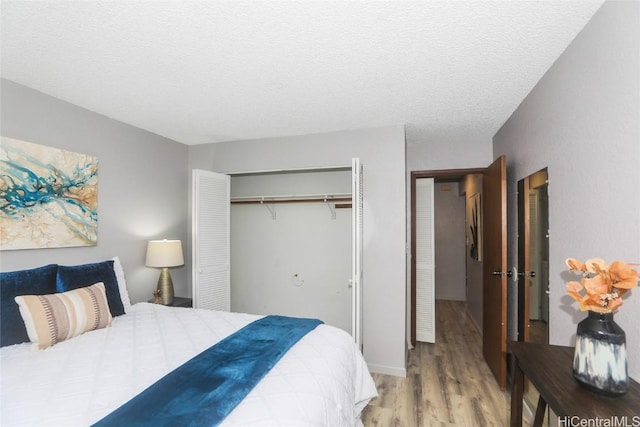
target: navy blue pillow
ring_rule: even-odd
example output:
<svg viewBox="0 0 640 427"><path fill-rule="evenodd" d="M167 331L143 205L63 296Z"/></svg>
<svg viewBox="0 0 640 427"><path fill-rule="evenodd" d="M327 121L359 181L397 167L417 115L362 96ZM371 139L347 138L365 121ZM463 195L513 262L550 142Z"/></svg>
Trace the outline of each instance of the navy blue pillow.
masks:
<svg viewBox="0 0 640 427"><path fill-rule="evenodd" d="M0 273L0 346L6 346L30 341L22 318L19 311L19 307L14 299L16 296L25 295L42 295L51 294L56 292L56 282L57 264L52 264L27 270Z"/></svg>
<svg viewBox="0 0 640 427"><path fill-rule="evenodd" d="M76 289L90 286L98 282L104 282L107 300L110 310L112 316L118 316L126 313L125 312L119 291L117 279L113 267L114 260L112 260L97 263L72 266L65 266L59 265L57 271L56 288L57 292L64 292Z"/></svg>

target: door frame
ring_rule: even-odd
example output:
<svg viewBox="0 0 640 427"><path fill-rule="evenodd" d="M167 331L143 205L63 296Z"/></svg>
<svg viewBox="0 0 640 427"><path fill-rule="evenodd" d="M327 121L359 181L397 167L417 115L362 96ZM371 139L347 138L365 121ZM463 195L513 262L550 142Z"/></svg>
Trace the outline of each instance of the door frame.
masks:
<svg viewBox="0 0 640 427"><path fill-rule="evenodd" d="M350 165L324 166L301 168L295 168L260 170L217 172L216 173L227 175L231 178L235 176L269 174L278 174L314 172L351 171L352 205L352 247L350 284L352 301L350 305L351 328L351 334L358 347L362 352L364 331L363 320L363 264L364 253L363 238L363 171L364 167L359 157L352 157Z"/></svg>
<svg viewBox="0 0 640 427"><path fill-rule="evenodd" d="M518 224L518 271L522 272L530 270L530 258L528 249L530 242L530 211L524 206L528 199L529 181L528 176L517 182ZM517 341L529 342L529 320L530 316L529 311L529 281L525 276L518 275L517 287L518 291L517 328Z"/></svg>
<svg viewBox="0 0 640 427"><path fill-rule="evenodd" d="M530 241L531 241L530 228L530 212L528 206L528 200L529 191L548 184L548 169L546 167L529 175L518 181L518 272L519 270L517 286L518 290L517 325L517 341L530 342L530 295L531 279L528 274L531 270Z"/></svg>
<svg viewBox="0 0 640 427"><path fill-rule="evenodd" d="M424 178L433 178L435 182L447 179L462 179L465 175L476 174L483 174L487 168L466 168L464 169L430 170L414 171L410 171L410 233L411 237L410 258L411 267L410 298L410 339L411 345L415 347L416 343L416 260L416 199L416 180Z"/></svg>

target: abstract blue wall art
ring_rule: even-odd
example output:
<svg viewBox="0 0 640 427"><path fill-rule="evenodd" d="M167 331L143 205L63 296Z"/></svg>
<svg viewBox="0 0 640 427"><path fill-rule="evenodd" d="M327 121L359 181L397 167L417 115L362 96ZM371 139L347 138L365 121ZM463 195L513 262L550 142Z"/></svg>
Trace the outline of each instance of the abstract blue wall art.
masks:
<svg viewBox="0 0 640 427"><path fill-rule="evenodd" d="M98 202L98 163L96 157L4 137L0 137L0 250L9 250L85 246L97 246Z"/></svg>

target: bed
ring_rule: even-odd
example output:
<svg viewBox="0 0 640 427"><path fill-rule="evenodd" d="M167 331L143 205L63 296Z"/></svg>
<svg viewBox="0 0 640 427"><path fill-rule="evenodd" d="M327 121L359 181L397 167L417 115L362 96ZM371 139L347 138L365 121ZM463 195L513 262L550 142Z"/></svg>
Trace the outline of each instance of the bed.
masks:
<svg viewBox="0 0 640 427"><path fill-rule="evenodd" d="M130 304L120 266L116 259L114 269L125 314L113 316L111 326L83 333L42 350L35 350L29 341L0 348L0 424L4 426L88 426L102 419L151 385L201 352L262 316L166 306L147 303ZM375 386L362 356L349 335L344 331L322 324L303 336L279 361L219 425L226 426L346 426L361 425L359 415L370 399L377 395Z"/></svg>

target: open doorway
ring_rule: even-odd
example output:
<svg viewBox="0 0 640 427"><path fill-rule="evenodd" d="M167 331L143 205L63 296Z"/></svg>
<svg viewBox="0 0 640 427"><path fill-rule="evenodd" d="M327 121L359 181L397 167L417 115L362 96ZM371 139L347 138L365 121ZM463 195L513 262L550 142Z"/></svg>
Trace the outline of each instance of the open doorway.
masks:
<svg viewBox="0 0 640 427"><path fill-rule="evenodd" d="M472 237L468 226L472 211L469 200L474 194L479 201L478 195L482 190L481 177L484 169L461 169L459 170L427 171L416 171L411 173L411 306L410 341L414 347L417 341L433 342L433 338L425 338L424 330L428 331L426 337L435 337L435 324L426 326L420 325L419 321L425 310L419 307L428 304L432 320L435 311L434 299L443 299L468 301L467 293L480 295L476 309L478 322L474 318L477 327L481 328L482 314L481 300L482 288L469 290L467 277L470 272L476 278L475 283L482 282L482 271L481 260L477 259L478 252L471 254ZM427 262L423 259L428 252L424 248L428 240L432 242L434 259ZM431 303L425 301L420 292L431 292ZM428 285L423 283L425 274L431 274ZM427 216L424 205L430 205L430 212ZM431 222L431 229L423 223Z"/></svg>
<svg viewBox="0 0 640 427"><path fill-rule="evenodd" d="M482 277L474 284L481 290L481 298L473 301L482 306L482 317L473 321L477 324L481 324L482 342L482 351L484 358L501 389L506 389L506 289L508 272L506 262L506 156L500 156L489 166L481 169L411 172L411 245L410 264L411 270L410 299L410 341L413 346L416 342L417 310L417 265L420 261L416 251L416 234L418 228L416 224L416 184L419 179L431 177L434 181L449 178L460 178L479 173L482 177L481 192L477 202L473 205L476 212L476 239L474 243L476 261L481 262ZM435 309L435 298L425 300ZM426 317L432 319L436 316L430 315Z"/></svg>

